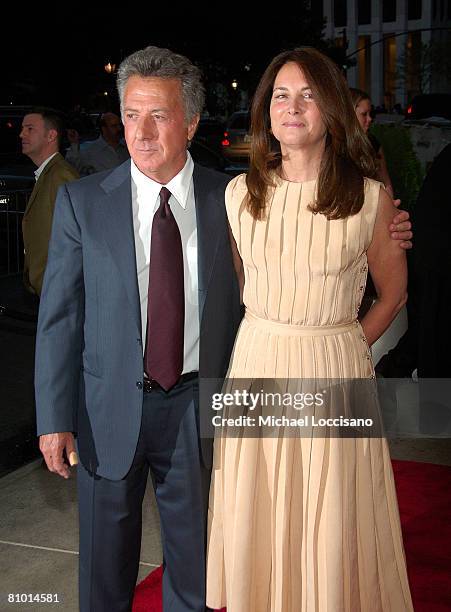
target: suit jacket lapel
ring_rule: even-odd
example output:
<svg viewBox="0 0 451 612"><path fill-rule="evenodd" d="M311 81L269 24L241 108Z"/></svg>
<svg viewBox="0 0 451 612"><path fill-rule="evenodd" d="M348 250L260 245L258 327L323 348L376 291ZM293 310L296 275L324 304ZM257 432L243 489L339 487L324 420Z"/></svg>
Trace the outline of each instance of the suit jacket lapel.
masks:
<svg viewBox="0 0 451 612"><path fill-rule="evenodd" d="M208 173L204 173L202 168L195 163L193 175L194 191L196 210L198 254L198 279L199 301L199 320L201 320L210 278L213 270L216 255L220 240L221 226L221 220L219 204L211 194L211 186L208 178Z"/></svg>
<svg viewBox="0 0 451 612"><path fill-rule="evenodd" d="M120 273L140 334L142 336L140 304L137 276L135 242L133 221L131 185L130 161L127 161L111 173L100 186L106 191L106 195L102 203L103 213L101 221L103 225L103 233L113 259Z"/></svg>

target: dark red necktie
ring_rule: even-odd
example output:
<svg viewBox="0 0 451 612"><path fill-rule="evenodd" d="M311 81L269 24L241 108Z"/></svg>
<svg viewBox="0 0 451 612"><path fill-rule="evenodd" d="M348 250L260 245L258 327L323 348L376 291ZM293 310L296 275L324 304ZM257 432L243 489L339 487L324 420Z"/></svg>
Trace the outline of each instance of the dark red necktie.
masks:
<svg viewBox="0 0 451 612"><path fill-rule="evenodd" d="M182 243L179 229L169 205L170 192L166 187L162 187L160 193L160 205L153 218L151 234L151 247L149 277L146 345L144 359L144 368L148 377L158 382L165 390L169 390L180 378L183 368L185 299L184 294L184 276Z"/></svg>

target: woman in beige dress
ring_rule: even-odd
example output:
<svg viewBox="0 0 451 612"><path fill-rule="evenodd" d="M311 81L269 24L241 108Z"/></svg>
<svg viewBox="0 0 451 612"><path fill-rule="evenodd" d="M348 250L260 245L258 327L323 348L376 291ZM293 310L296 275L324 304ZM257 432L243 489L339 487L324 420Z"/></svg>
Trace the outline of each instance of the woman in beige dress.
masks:
<svg viewBox="0 0 451 612"><path fill-rule="evenodd" d="M252 111L253 141L249 174L236 177L227 187L226 202L229 222L242 264L246 313L238 333L229 371L229 379L368 379L371 385L374 372L369 346L383 333L406 300L406 256L386 230L395 212L392 200L376 180L370 147L357 121L345 80L333 62L314 49L304 48L279 54L268 67L255 94ZM386 441L383 437L283 436L217 436L209 509L207 606L217 609L227 605L227 612L400 612L412 610L393 475ZM359 325L357 315L369 266L379 297Z"/></svg>

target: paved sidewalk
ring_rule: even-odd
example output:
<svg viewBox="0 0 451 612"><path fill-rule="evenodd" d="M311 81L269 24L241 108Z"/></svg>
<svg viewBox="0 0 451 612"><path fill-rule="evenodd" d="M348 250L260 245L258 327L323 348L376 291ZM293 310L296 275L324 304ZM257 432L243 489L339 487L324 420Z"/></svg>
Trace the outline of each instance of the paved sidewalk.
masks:
<svg viewBox="0 0 451 612"><path fill-rule="evenodd" d="M59 609L65 612L78 612L78 515L76 497L76 473L67 481L43 469L40 459L0 479L0 608L2 612L17 610L47 611L51 609ZM162 562L159 521L153 491L150 484L147 489L143 510L143 532L140 571L138 578L139 582ZM57 595L59 603L8 603L8 594L37 594L41 593Z"/></svg>
<svg viewBox="0 0 451 612"><path fill-rule="evenodd" d="M33 383L35 339L37 311L37 299L24 289L21 275L0 278L0 477L17 468L38 456L38 445L36 437L34 395Z"/></svg>
<svg viewBox="0 0 451 612"><path fill-rule="evenodd" d="M36 610L44 612L50 609L59 609L65 612L78 612L77 576L78 572L78 526L75 470L72 478L66 481L42 468L42 463L39 459L0 479L0 612ZM143 508L143 533L139 582L154 568L161 564L162 558L158 515L150 478ZM392 458L437 463L451 465L451 451L449 440L443 439L437 440L390 440ZM58 595L59 604L7 604L8 593L21 594L53 593Z"/></svg>

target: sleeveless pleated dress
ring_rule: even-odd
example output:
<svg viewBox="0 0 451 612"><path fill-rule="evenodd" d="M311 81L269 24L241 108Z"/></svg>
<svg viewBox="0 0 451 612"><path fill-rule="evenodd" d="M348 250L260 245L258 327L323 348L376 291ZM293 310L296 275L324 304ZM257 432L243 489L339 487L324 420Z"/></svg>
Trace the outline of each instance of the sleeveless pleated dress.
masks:
<svg viewBox="0 0 451 612"><path fill-rule="evenodd" d="M215 440L214 461L209 507L207 581L207 605L215 610L227 605L227 612L396 612L412 611L395 487L387 443L384 438L254 437L219 437ZM365 201L360 213L343 220L328 220L324 215L312 213L307 207L315 198L316 181L293 183L278 178L268 198L266 219L256 222L242 203L247 190L244 174L232 179L225 194L229 222L245 268L244 302L247 310L237 336L228 375L229 379L375 378L371 355L357 317L367 275L366 250L371 242L381 184L369 179L365 181Z"/></svg>

